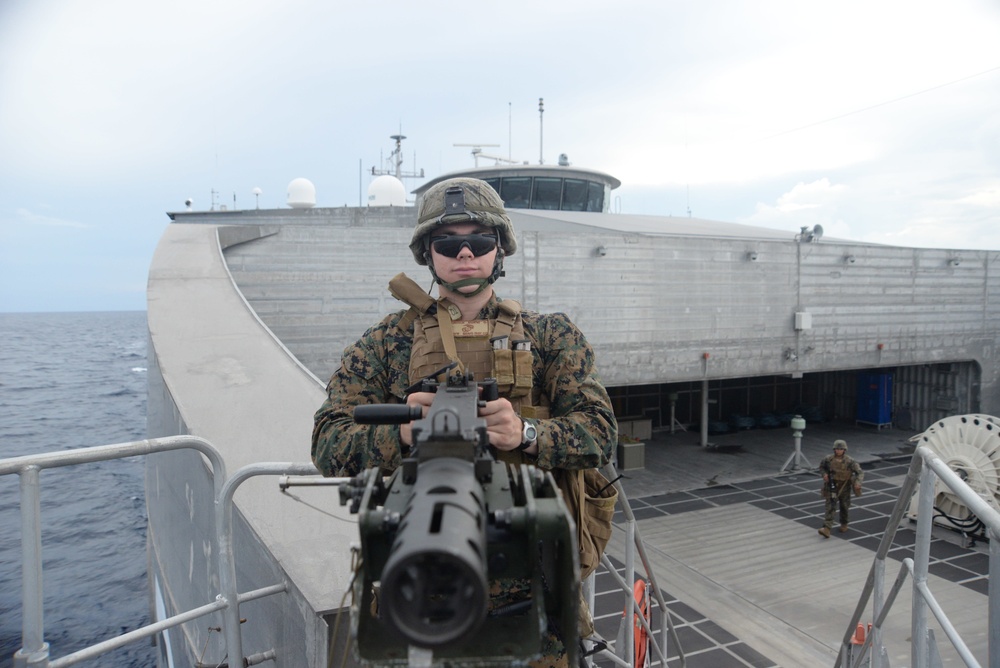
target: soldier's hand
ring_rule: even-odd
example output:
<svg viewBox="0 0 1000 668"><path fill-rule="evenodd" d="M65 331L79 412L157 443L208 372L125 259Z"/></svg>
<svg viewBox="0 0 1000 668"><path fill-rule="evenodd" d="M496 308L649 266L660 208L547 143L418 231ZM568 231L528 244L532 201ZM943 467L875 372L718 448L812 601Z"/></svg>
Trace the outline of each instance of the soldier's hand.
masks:
<svg viewBox="0 0 1000 668"><path fill-rule="evenodd" d="M406 404L409 406L422 406L422 418L426 416L435 396L434 392L415 392L407 395ZM412 422L400 425L400 439L402 443L408 446L412 445Z"/></svg>
<svg viewBox="0 0 1000 668"><path fill-rule="evenodd" d="M484 406L479 409L479 416L486 420L489 442L499 450L509 451L518 448L522 441L523 422L514 410L509 400L505 398L500 398L495 400L486 402Z"/></svg>
<svg viewBox="0 0 1000 668"><path fill-rule="evenodd" d="M855 496L860 496L861 494L861 486L859 485L855 485L853 489L854 491Z"/></svg>

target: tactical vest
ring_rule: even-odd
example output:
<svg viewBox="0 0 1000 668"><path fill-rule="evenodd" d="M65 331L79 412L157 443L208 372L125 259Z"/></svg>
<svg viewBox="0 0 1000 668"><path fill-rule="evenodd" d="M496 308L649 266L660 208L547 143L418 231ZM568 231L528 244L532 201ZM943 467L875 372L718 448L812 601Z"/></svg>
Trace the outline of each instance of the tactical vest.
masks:
<svg viewBox="0 0 1000 668"><path fill-rule="evenodd" d="M524 330L520 304L513 300L500 300L497 318L488 320L461 321L460 309L444 297L436 300L402 272L391 280L389 286L391 294L411 307L397 325L401 331L407 331L412 323L413 334L409 367L409 380L411 384L432 374L453 361L458 361L460 370L472 372L475 379L496 378L499 395L508 399L521 417L541 419L549 417L548 398L533 383L533 356L530 348L537 343L529 339Z"/></svg>
<svg viewBox="0 0 1000 668"><path fill-rule="evenodd" d="M845 456L839 459L835 457L831 459L829 463L833 479L837 483L843 483L851 479L853 472L850 467L848 458Z"/></svg>

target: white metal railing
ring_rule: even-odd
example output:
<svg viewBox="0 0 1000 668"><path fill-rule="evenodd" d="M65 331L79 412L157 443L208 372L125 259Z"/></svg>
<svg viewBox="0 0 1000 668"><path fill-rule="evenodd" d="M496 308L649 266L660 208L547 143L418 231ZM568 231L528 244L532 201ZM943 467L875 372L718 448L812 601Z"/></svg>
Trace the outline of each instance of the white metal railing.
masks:
<svg viewBox="0 0 1000 668"><path fill-rule="evenodd" d="M986 527L989 541L988 614L988 664L990 668L1000 668L1000 586L991 575L1000 572L1000 513L965 482L927 446L918 446L876 554L865 585L842 642L835 668L850 666L858 668L870 650L869 660L871 668L888 668L888 660L882 634L882 626L907 577L912 578L911 641L911 668L929 668L940 663L933 631L928 627L928 610L932 613L965 665L976 668L980 665L927 586L930 544L934 516L935 478L944 483ZM913 557L905 559L892 588L884 595L886 556L915 489L919 483L916 538ZM871 630L851 663L852 638L870 598L873 605Z"/></svg>
<svg viewBox="0 0 1000 668"><path fill-rule="evenodd" d="M623 594L623 612L628 609L645 631L648 639L654 638L654 632L635 599L634 586L636 569L635 562L637 553L643 565L652 595L650 599L650 614L654 603L660 608L660 641L658 646L650 640L649 644L663 665L667 666L668 646L671 641L679 654L679 668L686 667L686 660L664 598L648 560L638 526L615 467L610 461L604 468L604 475L612 481L619 494L619 502L625 516L625 576L621 576L606 554L602 555L602 564ZM592 643L605 642L610 647L596 651L585 659L588 666L592 666L595 659L606 659L623 668L630 668L635 665L634 648L634 625L626 612L623 616L625 633L622 647L617 647L615 641L599 638L583 638ZM293 480L283 478L278 481L282 489L294 486L328 485L336 483L330 478L300 478ZM585 580L584 589L589 609L594 611L596 570ZM647 650L647 662L651 656Z"/></svg>
<svg viewBox="0 0 1000 668"><path fill-rule="evenodd" d="M243 593L238 592L233 549L233 497L239 486L252 477L267 475L280 476L279 487L307 484L339 484L348 478L314 478L319 473L312 463L274 462L252 464L239 469L227 479L224 462L217 449L204 439L191 436L167 437L11 458L0 460L0 476L18 474L20 478L22 564L22 646L14 655L14 668L66 668L206 615L221 612L227 651L230 657L243 657L239 607L241 603L287 591L288 585L284 582ZM216 532L212 538L221 592L213 602L172 616L55 659L49 658L49 644L44 641L43 577L42 568L40 470L165 452L192 448L208 458L213 479ZM634 595L636 552L642 561L652 593L651 604L657 604L661 612L660 644L648 643L663 664L667 664L668 635L679 651L681 668L686 664L667 606L650 567L634 516L614 466L609 463L604 471L614 482L625 517L626 544L625 577L621 577L605 554L601 561L624 593L626 609L631 611L651 640L655 636ZM634 665L634 623L626 619L624 645L615 652L605 649L593 654L627 668ZM243 658L243 666L249 666L277 658L274 649ZM587 587L590 609L594 606L593 573Z"/></svg>
<svg viewBox="0 0 1000 668"><path fill-rule="evenodd" d="M624 619L624 647L615 647L615 651L604 649L598 652L594 656L611 660L617 665L627 668L634 666L634 637L635 625L632 620L637 619L650 640L649 645L661 661L661 665L666 666L668 653L668 637L677 649L681 668L686 667L686 660L663 596L649 562L636 520L614 464L610 462L604 468L605 475L613 481L619 495L619 503L625 516L625 576L621 577L605 553L602 557L602 563L624 594L625 602L623 608L629 610ZM654 634L649 622L640 609L634 593L635 571L635 558L637 553L642 563L652 594L649 608L651 612L653 602L660 607L660 644L652 642ZM594 610L594 592L593 581L595 574L591 574L586 587L589 609ZM588 656L588 665L594 665ZM651 656L647 650L647 662Z"/></svg>
<svg viewBox="0 0 1000 668"><path fill-rule="evenodd" d="M197 618L221 611L224 619L223 627L229 656L243 657L239 609L240 603L287 591L288 585L284 582L241 594L237 588L232 536L232 507L235 490L247 479L258 475L313 476L319 472L312 463L258 463L241 468L227 480L222 456L207 440L190 436L172 436L161 438L4 459L0 460L0 476L18 473L20 480L22 566L22 646L14 655L14 668L64 668L102 655L110 651ZM49 646L44 639L44 625L39 474L41 470L171 451L181 449L195 449L209 460L213 479L216 531L213 537L221 592L214 602L189 610L53 660L49 656ZM242 666L253 665L276 658L273 649L244 658Z"/></svg>

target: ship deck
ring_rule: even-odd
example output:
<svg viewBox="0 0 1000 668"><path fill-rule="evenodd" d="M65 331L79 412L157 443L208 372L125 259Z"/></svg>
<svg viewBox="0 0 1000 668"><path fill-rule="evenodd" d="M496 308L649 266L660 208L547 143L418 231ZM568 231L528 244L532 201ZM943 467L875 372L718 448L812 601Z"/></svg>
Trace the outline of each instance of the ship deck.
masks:
<svg viewBox="0 0 1000 668"><path fill-rule="evenodd" d="M864 493L852 502L850 531L825 539L819 535L824 505L815 468L782 473L782 467L795 447L789 429L751 430L709 437L715 448L700 447L698 432L658 432L644 445L645 468L625 471L623 481L654 574L670 610L688 668L833 666L910 462L913 446L907 442L916 432L839 423L809 424L802 438L802 452L812 467L817 467L835 439L844 438L865 471ZM987 663L987 546L983 541L967 547L962 535L935 526L931 543L930 587L980 662ZM892 666L910 664L910 589L908 580L885 626L887 653ZM595 619L599 634L614 640L622 614L622 600L608 573L598 573ZM886 564L886 587L890 586L906 556L912 556L915 528L905 516ZM608 554L618 566L624 558L624 515L619 511ZM944 665L964 665L931 618ZM668 666L679 665L677 647L668 648ZM654 607L653 627L658 629L658 610ZM862 620L871 621L871 603Z"/></svg>

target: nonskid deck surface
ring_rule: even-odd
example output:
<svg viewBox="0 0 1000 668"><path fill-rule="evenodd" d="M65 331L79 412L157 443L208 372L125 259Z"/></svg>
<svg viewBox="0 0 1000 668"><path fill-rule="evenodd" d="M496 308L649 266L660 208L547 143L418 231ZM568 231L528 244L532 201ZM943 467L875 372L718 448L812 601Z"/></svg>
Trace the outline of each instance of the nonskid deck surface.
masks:
<svg viewBox="0 0 1000 668"><path fill-rule="evenodd" d="M744 445L737 453L709 452L690 442L691 434L667 436L646 446L646 469L626 472L624 483L654 572L666 599L689 667L832 666L910 462L906 441L914 432L870 431L839 425L823 425L813 430L817 441L807 452L815 467L827 452L813 447L843 436L865 470L865 493L852 504L850 531L824 539L816 531L822 523L823 503L815 470L778 473L791 448L789 439L776 432L732 434ZM987 545L981 543L967 547L959 534L935 527L931 548L931 588L977 657L986 660ZM595 615L598 632L607 639L616 638L624 601L608 573L598 573ZM894 665L909 662L910 593L908 581L896 604L885 632L889 657ZM915 528L904 518L886 567L887 588L895 577L904 557L911 556ZM618 511L614 540L607 551L619 568L624 556L623 514ZM961 665L939 628L935 631L945 665ZM669 649L669 665L676 665L677 648ZM659 628L658 608L654 608L653 628ZM689 487L698 480L721 483ZM871 604L862 619L870 622ZM655 479L669 481L656 489ZM657 475L671 467L673 475Z"/></svg>

